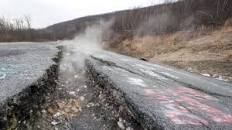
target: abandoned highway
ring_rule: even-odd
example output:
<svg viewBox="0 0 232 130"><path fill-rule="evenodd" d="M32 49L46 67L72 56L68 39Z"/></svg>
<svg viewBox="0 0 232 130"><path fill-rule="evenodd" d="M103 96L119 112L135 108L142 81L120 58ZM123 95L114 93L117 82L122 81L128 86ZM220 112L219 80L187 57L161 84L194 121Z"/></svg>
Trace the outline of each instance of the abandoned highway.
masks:
<svg viewBox="0 0 232 130"><path fill-rule="evenodd" d="M64 109L63 115L68 115L64 104L69 105L69 101L76 103L78 114L71 114L72 119L67 120L70 124L68 129L86 130L100 129L110 129L121 130L119 129L134 130L146 129L153 130L157 129L174 130L219 130L232 130L232 84L222 81L177 69L167 66L159 64L153 64L126 56L106 51L99 51L85 55L82 62L78 61L78 56L74 50L68 51L64 49L58 49L56 44L52 43L0 43L0 103L1 107L0 116L0 129L14 129L18 128L28 120L34 118L33 114L37 114L37 111L44 111L44 104L48 103L47 99L58 92L62 92L60 98L66 97L65 90L73 99L64 100L57 105ZM52 126L51 129L66 129L68 128L55 126L61 122L53 121L55 117L61 116L61 110L52 117ZM35 129L46 129L38 126L38 122ZM84 68L80 67L80 63L84 64ZM80 109L83 104L88 106Z"/></svg>

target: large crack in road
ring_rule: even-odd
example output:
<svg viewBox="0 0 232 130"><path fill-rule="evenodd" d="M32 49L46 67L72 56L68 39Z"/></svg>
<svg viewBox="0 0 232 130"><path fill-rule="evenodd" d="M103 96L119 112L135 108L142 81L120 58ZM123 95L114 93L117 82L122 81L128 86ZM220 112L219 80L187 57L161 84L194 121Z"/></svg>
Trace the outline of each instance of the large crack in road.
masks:
<svg viewBox="0 0 232 130"><path fill-rule="evenodd" d="M39 112L39 116L35 119L30 121L28 128L35 130L47 129L62 130L118 130L122 129L131 130L135 129L137 130L141 130L143 129L128 110L127 106L124 104L120 104L116 98L116 97L120 98L120 93L114 90L102 88L99 84L95 83L89 76L86 72L84 66L85 54L80 51L72 50L74 49L67 46L63 50L63 57L61 63L60 62L59 80L56 92L54 93L55 99L51 105L44 107L44 109Z"/></svg>

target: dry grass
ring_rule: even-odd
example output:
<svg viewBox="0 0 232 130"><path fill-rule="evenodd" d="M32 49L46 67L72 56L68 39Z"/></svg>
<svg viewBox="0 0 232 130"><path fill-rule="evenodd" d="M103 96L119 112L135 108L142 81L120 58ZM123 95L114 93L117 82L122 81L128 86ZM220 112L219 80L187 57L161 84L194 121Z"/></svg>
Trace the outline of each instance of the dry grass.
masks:
<svg viewBox="0 0 232 130"><path fill-rule="evenodd" d="M217 52L227 47L223 44L228 42L224 41L228 39L224 38L228 36L232 30L232 26L223 27L219 29L215 30L214 29L204 27L200 27L197 31L180 31L175 33L163 35L155 36L133 37L135 38L123 40L120 44L119 42L118 45L116 49L117 50L122 53L130 55L136 57L142 57L149 58L166 53L174 52L179 50L183 48L189 47L189 48L196 43L200 44L203 40L203 42L200 46L196 45L191 48L192 52L198 51L209 50L214 51L216 50Z"/></svg>
<svg viewBox="0 0 232 130"><path fill-rule="evenodd" d="M139 58L146 58L150 60L150 62L159 62L164 63L175 66L179 68L186 69L192 68L193 71L199 73L204 73L215 74L225 76L226 79L232 80L232 34L232 26L227 25L220 28L214 30L211 28L200 27L197 31L180 31L172 34L168 34L164 35L154 36L134 37L133 39L129 39L125 40L118 44L117 48L116 48L118 52Z"/></svg>
<svg viewBox="0 0 232 130"><path fill-rule="evenodd" d="M225 21L224 27L228 27L232 26L232 18L229 18L229 19Z"/></svg>

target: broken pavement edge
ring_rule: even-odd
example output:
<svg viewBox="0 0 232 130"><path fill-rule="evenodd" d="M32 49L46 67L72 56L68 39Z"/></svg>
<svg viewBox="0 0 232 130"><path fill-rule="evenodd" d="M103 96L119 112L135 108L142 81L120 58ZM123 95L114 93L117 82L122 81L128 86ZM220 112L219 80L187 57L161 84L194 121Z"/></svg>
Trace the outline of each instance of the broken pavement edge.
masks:
<svg viewBox="0 0 232 130"><path fill-rule="evenodd" d="M0 104L0 129L3 130L10 130L15 129L25 122L24 121L28 120L33 117L36 113L46 101L46 97L52 93L56 89L58 78L59 67L59 63L61 59L63 54L62 55L63 46L58 46L58 53L51 59L55 62L48 67L50 68L47 68L45 73L31 85L27 87L19 93L13 96L8 98L7 100Z"/></svg>

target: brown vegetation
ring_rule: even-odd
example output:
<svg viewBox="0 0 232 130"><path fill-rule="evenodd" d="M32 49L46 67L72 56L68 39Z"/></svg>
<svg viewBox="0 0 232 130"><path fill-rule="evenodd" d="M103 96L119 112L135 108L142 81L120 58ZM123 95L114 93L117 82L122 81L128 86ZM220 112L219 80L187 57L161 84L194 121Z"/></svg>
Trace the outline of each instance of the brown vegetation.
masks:
<svg viewBox="0 0 232 130"><path fill-rule="evenodd" d="M73 38L76 34L81 33L84 29L90 25L95 23L101 20L105 21L114 19L114 21L111 28L114 33L109 39L111 39L112 46L118 43L118 36L121 40L132 37L135 35L145 36L143 35L157 35L171 33L185 29L195 29L202 25L207 26L221 26L226 20L232 16L232 0L180 0L177 2L170 2L171 0L169 2L164 4L147 7L115 12L106 14L91 16L80 18L65 22L56 24L42 30L53 35L54 39L58 39ZM112 38L117 41L112 42Z"/></svg>
<svg viewBox="0 0 232 130"><path fill-rule="evenodd" d="M125 11L119 15L115 17L115 21L111 28L122 37L126 37L123 35L132 36L127 38L133 38L133 36L154 36L172 33L179 31L186 30L193 30L191 31L197 30L201 27L213 28L224 25L225 21L232 17L232 1L226 0L181 0L181 1L148 7L140 9L136 9ZM111 44L114 47L118 45L114 45L120 43L119 41L114 42L114 40ZM228 20L227 24L231 23ZM125 38L120 38L124 40Z"/></svg>
<svg viewBox="0 0 232 130"><path fill-rule="evenodd" d="M111 40L106 48L113 51L139 58L147 59L151 62L165 63L183 69L190 70L190 71L204 74L205 73L209 74L213 77L218 78L223 78L232 81L232 63L231 59L232 53L232 26L231 28L232 22L232 1L226 0L185 0L175 3L167 4L146 8L145 10L151 9L155 10L151 16L149 13L140 14L133 9L132 12L125 14L125 18L121 22L116 22L117 28L120 28L118 25L129 24L124 21L142 21L137 18L145 19L141 23L136 26L125 26L121 26L121 31L118 31L117 35L117 40ZM128 17L131 15L136 17Z"/></svg>
<svg viewBox="0 0 232 130"><path fill-rule="evenodd" d="M42 41L55 40L52 33L48 32L43 29L33 29L31 26L31 20L29 16L25 16L21 18L12 19L8 19L4 17L1 17L0 20L0 42L13 42L30 41Z"/></svg>
<svg viewBox="0 0 232 130"><path fill-rule="evenodd" d="M26 39L32 39L32 33L30 17L26 17L26 15L24 18L20 19L7 20L5 17L0 18L0 41L22 41Z"/></svg>
<svg viewBox="0 0 232 130"><path fill-rule="evenodd" d="M132 39L127 39L122 41L118 44L117 48L110 48L110 50L114 51L135 57L140 58L145 58L151 62L158 63L162 63L177 67L178 68L185 69L194 72L203 74L206 73L216 78L221 77L230 81L232 81L232 26L224 26L217 29L213 29L205 27L202 27L197 30L193 31L192 30L180 31L170 34L166 34L157 36L153 36L135 37Z"/></svg>

